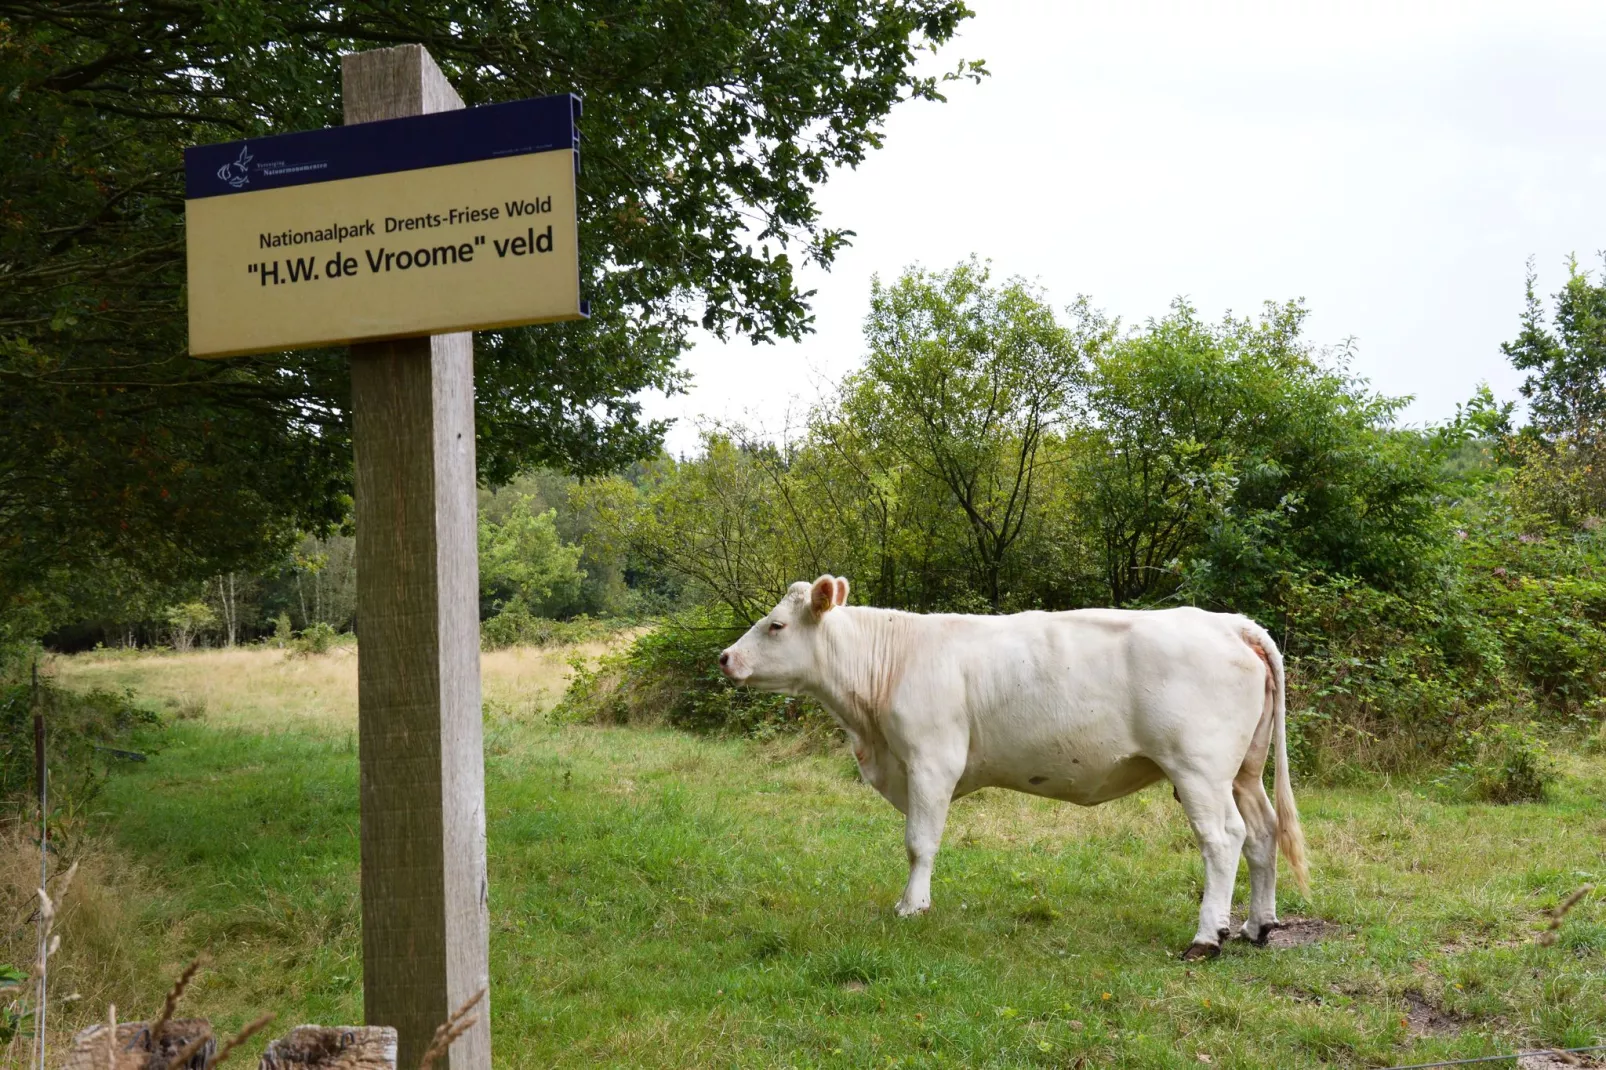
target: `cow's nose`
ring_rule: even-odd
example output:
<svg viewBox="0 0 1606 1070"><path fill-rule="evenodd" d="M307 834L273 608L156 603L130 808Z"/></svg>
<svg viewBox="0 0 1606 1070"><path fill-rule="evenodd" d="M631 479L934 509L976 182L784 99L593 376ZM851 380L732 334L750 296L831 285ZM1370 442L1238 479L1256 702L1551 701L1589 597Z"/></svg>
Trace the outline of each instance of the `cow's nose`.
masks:
<svg viewBox="0 0 1606 1070"><path fill-rule="evenodd" d="M720 653L719 659L719 663L722 668L728 667L730 659L730 655L728 651Z"/></svg>

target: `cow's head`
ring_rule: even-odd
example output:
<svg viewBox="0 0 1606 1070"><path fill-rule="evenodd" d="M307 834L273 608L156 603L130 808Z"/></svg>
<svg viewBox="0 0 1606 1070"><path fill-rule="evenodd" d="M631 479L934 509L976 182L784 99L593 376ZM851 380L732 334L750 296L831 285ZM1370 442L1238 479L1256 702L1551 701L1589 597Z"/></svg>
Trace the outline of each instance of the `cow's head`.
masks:
<svg viewBox="0 0 1606 1070"><path fill-rule="evenodd" d="M802 581L792 584L787 594L771 612L757 622L734 644L721 653L719 663L725 675L733 681L768 691L796 693L804 690L817 675L816 658L821 622L827 613L847 601L849 585L845 578L823 575L811 584Z"/></svg>

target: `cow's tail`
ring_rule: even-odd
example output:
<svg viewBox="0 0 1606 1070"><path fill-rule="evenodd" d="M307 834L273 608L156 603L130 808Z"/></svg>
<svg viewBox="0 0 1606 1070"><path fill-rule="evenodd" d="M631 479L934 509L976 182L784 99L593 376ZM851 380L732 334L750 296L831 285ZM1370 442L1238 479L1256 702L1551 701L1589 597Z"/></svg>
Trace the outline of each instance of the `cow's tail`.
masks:
<svg viewBox="0 0 1606 1070"><path fill-rule="evenodd" d="M1274 790L1278 841L1283 854L1289 863L1295 880L1302 893L1309 894L1309 878L1302 827L1291 786L1286 739L1286 695L1283 656L1268 632L1257 628L1254 637L1261 649L1270 672L1267 691L1274 716Z"/></svg>

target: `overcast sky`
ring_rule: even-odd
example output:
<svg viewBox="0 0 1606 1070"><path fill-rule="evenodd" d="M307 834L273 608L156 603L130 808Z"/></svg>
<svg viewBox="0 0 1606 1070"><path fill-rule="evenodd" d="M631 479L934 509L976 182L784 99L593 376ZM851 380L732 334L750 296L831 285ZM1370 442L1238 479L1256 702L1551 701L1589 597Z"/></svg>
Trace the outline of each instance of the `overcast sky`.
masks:
<svg viewBox="0 0 1606 1070"><path fill-rule="evenodd" d="M1362 3L1080 2L969 0L977 15L940 61L982 57L993 74L980 85L952 85L947 103L900 104L886 127L886 145L857 170L837 173L820 194L826 222L858 233L831 273L810 272L817 333L798 344L702 343L684 359L696 382L690 395L649 399L649 412L680 419L667 444L678 453L695 446L697 416L743 420L775 431L862 358L861 328L872 274L893 277L908 264L947 268L973 252L991 260L997 273L1035 278L1061 307L1080 293L1129 324L1162 314L1182 294L1209 317L1257 311L1264 300L1305 299L1309 338L1323 345L1356 339L1355 370L1383 392L1415 396L1406 416L1415 424L1443 419L1485 379L1503 399L1515 397L1519 380L1498 349L1518 327L1525 259L1534 255L1545 293L1559 288L1569 252L1596 268L1606 236L1606 10L1602 3Z"/></svg>

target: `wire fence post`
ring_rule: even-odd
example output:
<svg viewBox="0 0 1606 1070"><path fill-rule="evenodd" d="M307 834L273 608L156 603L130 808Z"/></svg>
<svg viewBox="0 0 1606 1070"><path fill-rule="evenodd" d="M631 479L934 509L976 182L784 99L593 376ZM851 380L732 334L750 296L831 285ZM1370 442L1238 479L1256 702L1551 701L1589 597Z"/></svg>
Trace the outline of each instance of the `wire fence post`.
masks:
<svg viewBox="0 0 1606 1070"><path fill-rule="evenodd" d="M36 1063L38 1070L46 1069L46 1016L48 985L47 981L49 949L46 945L49 924L44 904L45 891L48 874L48 773L46 759L46 730L43 707L40 698L38 659L36 654L31 667L31 702L33 713L35 764L35 777L39 815L40 859L38 943L38 973L34 1015Z"/></svg>

